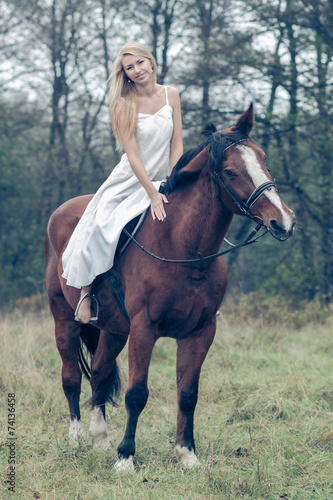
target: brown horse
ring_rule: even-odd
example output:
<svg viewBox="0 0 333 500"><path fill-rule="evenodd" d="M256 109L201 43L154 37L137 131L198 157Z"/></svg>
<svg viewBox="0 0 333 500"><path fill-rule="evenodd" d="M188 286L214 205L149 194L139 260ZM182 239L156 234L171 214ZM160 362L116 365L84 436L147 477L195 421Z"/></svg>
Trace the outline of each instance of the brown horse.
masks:
<svg viewBox="0 0 333 500"><path fill-rule="evenodd" d="M79 358L80 342L84 342L91 354L92 415L90 429L97 447L108 448L107 428L105 421L105 404L117 391L119 384L116 359L128 340L129 377L125 400L128 418L124 437L118 448L119 457L116 466L119 470L133 470L133 458L135 451L135 433L139 416L146 404L148 396L147 376L153 347L158 338L168 336L177 341L177 367L178 407L175 451L181 463L188 466L197 464L193 434L193 423L201 367L214 338L216 327L216 314L221 304L227 285L226 267L222 258L199 259L218 252L234 214L246 215L267 228L275 239L286 240L293 232L296 217L280 198L265 165L265 154L249 137L253 124L253 105L239 117L236 125L221 132L212 130L201 145L184 155L175 167L163 190L168 194L167 219L162 223L147 216L137 236L139 243L156 255L172 260L185 260L185 263L162 262L153 258L132 242L116 261L115 268L119 276L129 323L125 318L105 278L99 276L96 294L101 307L97 324L85 326L74 321L74 311L81 291L66 285L62 277L62 253L91 196L82 196L68 201L56 210L49 221L45 241L46 263L46 284L55 324L56 343L63 362L62 375L63 387L70 410L70 435L74 440L82 435L79 402L82 368L87 371L86 360Z"/></svg>

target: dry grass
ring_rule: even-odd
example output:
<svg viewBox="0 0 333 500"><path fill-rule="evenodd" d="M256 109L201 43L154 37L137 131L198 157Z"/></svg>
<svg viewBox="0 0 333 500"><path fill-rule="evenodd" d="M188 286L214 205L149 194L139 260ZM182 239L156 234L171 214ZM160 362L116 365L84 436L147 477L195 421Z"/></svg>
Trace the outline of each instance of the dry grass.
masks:
<svg viewBox="0 0 333 500"><path fill-rule="evenodd" d="M308 322L306 326L288 327L287 313L281 308L281 321L276 321L277 307L274 303L274 323L269 325L269 314L250 320L237 313L237 319L226 311L219 319L217 336L203 367L195 424L197 453L202 465L199 469L187 471L180 469L173 456L176 408L175 377L175 342L161 338L154 351L150 372L150 399L139 421L137 437L136 475L117 475L113 469L117 446L122 437L125 421L123 394L118 409L108 407L107 418L111 446L108 452L93 451L90 435L78 450L73 450L68 441L68 411L60 380L61 362L55 346L52 319L45 310L36 314L13 312L1 317L1 348L0 381L2 400L0 416L2 479L0 498L79 500L107 499L272 499L314 499L327 500L333 497L333 413L332 316L328 315L324 324ZM7 393L16 394L16 493L8 492L7 473L8 462ZM127 374L126 351L119 360L125 387ZM87 433L89 425L89 408L83 408L83 425ZM89 383L83 382L82 401L88 400L90 393Z"/></svg>

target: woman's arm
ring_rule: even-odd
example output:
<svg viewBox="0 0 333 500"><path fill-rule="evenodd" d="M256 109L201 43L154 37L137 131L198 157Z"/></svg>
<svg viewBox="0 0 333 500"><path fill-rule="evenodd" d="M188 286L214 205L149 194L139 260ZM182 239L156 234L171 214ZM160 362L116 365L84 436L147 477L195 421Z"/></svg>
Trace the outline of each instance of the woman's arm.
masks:
<svg viewBox="0 0 333 500"><path fill-rule="evenodd" d="M170 173L174 166L182 155L183 153L182 131L182 127L181 108L179 95L178 90L172 87L167 87L169 99L170 104L173 109L173 123L174 127L170 147Z"/></svg>
<svg viewBox="0 0 333 500"><path fill-rule="evenodd" d="M122 117L122 104L120 103L117 111L119 114L119 130L125 152L127 156L133 172L136 176L151 200L151 211L153 220L156 218L163 221L166 215L164 204L168 202L167 197L156 190L149 177L141 160L139 151L136 139L134 135L130 136L127 129L127 124Z"/></svg>

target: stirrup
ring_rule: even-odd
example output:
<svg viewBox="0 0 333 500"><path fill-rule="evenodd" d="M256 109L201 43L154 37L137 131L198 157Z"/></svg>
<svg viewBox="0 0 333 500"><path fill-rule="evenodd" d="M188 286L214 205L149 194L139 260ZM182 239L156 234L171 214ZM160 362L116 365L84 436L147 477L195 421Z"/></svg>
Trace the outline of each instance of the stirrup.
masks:
<svg viewBox="0 0 333 500"><path fill-rule="evenodd" d="M87 298L93 299L95 301L96 307L96 315L90 318L88 323L93 323L97 322L99 314L99 304L97 299L95 295L91 295L88 293L86 293L80 300L76 308L74 317L75 321L82 322L78 316L78 312L81 305L83 301Z"/></svg>

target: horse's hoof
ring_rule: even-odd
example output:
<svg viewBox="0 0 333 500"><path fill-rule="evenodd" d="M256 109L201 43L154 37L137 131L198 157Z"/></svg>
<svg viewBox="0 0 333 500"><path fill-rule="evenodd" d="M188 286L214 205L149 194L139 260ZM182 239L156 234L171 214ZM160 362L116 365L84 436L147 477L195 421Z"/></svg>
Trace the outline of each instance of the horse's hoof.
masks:
<svg viewBox="0 0 333 500"><path fill-rule="evenodd" d="M188 447L183 447L179 445L175 445L175 453L181 465L184 467L190 468L200 466L200 462L195 454L194 450L189 450Z"/></svg>
<svg viewBox="0 0 333 500"><path fill-rule="evenodd" d="M89 431L92 436L94 440L94 449L99 450L106 450L109 448L109 444L107 430L107 426L104 417L103 413L99 407L95 407L92 411L92 415L91 420Z"/></svg>
<svg viewBox="0 0 333 500"><path fill-rule="evenodd" d="M84 439L85 435L80 421L75 418L75 419L71 420L69 428L69 441L70 445L74 447L78 447L79 446L79 442Z"/></svg>
<svg viewBox="0 0 333 500"><path fill-rule="evenodd" d="M109 449L110 447L109 441L107 437L108 436L100 436L100 437L95 439L94 448L96 450L101 450L105 451Z"/></svg>
<svg viewBox="0 0 333 500"><path fill-rule="evenodd" d="M132 455L127 459L123 458L117 460L114 466L117 473L118 472L122 472L120 473L127 472L135 472L135 470L133 462L133 457Z"/></svg>

